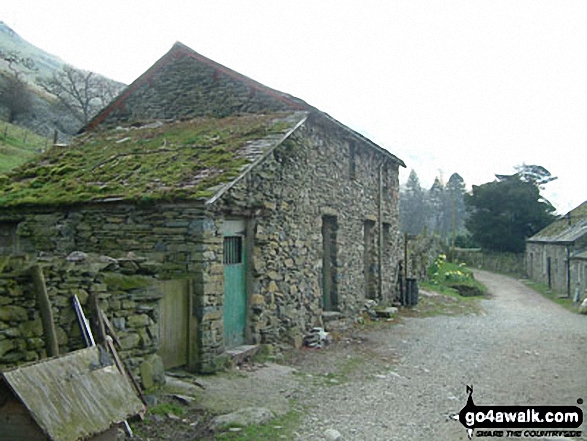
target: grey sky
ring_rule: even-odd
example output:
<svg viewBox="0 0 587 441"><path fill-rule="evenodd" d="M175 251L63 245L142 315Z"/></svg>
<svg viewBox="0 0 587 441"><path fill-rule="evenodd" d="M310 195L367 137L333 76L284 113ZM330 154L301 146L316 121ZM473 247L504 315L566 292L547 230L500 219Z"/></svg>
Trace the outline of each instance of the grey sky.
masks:
<svg viewBox="0 0 587 441"><path fill-rule="evenodd" d="M562 214L587 199L585 148L587 140L587 1L494 0L488 1L392 1L298 0L291 2L237 0L193 1L126 1L3 0L0 18L27 40L73 64L130 83L179 41L208 57L269 86L299 97L366 135L404 160L408 166L399 179L404 182L413 167L427 188L438 174L446 180L454 171L462 175L468 186L492 181L494 173L508 173L521 163L542 165L560 179L548 185L546 195Z"/></svg>

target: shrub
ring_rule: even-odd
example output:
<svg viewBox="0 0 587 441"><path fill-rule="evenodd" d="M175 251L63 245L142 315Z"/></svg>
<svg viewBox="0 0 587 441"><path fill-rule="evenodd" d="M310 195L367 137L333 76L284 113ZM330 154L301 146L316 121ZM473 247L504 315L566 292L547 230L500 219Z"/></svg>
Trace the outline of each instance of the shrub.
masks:
<svg viewBox="0 0 587 441"><path fill-rule="evenodd" d="M430 266L428 270L429 279L432 284L451 288L457 291L461 296L468 296L483 295L485 291L485 287L475 280L473 273L468 269L464 263L459 264L448 262L444 254L440 254Z"/></svg>

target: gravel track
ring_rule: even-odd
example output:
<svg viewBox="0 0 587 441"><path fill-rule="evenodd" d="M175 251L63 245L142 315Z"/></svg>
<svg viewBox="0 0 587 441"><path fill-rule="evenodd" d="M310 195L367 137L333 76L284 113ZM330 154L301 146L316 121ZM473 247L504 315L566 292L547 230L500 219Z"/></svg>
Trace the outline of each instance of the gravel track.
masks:
<svg viewBox="0 0 587 441"><path fill-rule="evenodd" d="M287 365L253 363L238 370L200 378L185 372L184 381L197 380L206 390L198 389L198 404L189 408L182 418L160 417L138 426L139 440L216 439L209 427L211 415L227 413L247 407L266 407L278 415L285 415L293 407L303 415L302 423L292 438L297 441L333 440L325 434L328 429L337 430L345 441L408 440L466 441L466 432L459 422L448 419L449 414L458 413L467 401L466 385L473 385L475 405L576 405L578 398L587 399L587 317L572 313L531 290L518 280L477 270L475 277L489 288L489 298L473 308L470 302L458 302L447 296L424 297L416 311L404 311L398 320L339 335L331 333L340 340L323 350L307 349L292 352ZM273 439L292 439L291 435L277 432ZM587 440L587 422L582 425L583 437L574 439ZM431 311L449 314L418 318ZM587 403L581 406L587 418ZM526 438L535 440L560 438Z"/></svg>
<svg viewBox="0 0 587 441"><path fill-rule="evenodd" d="M398 324L366 332L354 343L339 343L319 354L313 354L296 363L301 385L297 393L297 404L307 415L297 434L297 440L323 440L327 429L334 429L342 434L344 440L467 440L466 432L460 423L447 419L449 414L460 410L467 403L466 385L474 385L474 397L476 405L576 405L578 398L587 399L587 317L572 313L544 298L515 279L478 270L475 277L489 288L490 300L482 300L482 311L477 314L404 319ZM325 374L345 370L345 378L338 383L337 377ZM582 425L583 439L587 439L587 426ZM587 405L581 406L587 417Z"/></svg>

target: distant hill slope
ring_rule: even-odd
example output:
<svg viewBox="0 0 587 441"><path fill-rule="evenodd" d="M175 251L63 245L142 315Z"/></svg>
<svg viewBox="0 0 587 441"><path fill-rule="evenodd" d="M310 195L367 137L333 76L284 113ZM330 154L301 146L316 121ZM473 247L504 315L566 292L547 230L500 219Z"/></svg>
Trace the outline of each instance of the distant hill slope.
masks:
<svg viewBox="0 0 587 441"><path fill-rule="evenodd" d="M28 129L3 122L0 125L0 176L5 173L35 157L38 154L45 150L52 141L52 139L41 137Z"/></svg>
<svg viewBox="0 0 587 441"><path fill-rule="evenodd" d="M38 82L39 77L51 77L53 73L62 69L67 63L57 56L48 53L30 43L20 36L4 22L0 21L0 50L5 52L16 51L23 57L31 58L35 64L35 71L29 71L23 70L21 77L27 81L29 88L33 93L32 103L32 110L26 114L18 116L14 122L18 125L25 126L41 136L53 138L53 133L56 129L59 134L59 142L65 142L78 131L82 124L74 117L59 103L58 99L41 88ZM10 72L6 62L0 59L0 86ZM6 113L6 106L0 101L0 122ZM105 79L120 91L124 84L111 80Z"/></svg>
<svg viewBox="0 0 587 441"><path fill-rule="evenodd" d="M0 48L7 51L18 51L24 57L30 58L34 61L38 71L26 74L28 79L32 82L37 75L45 76L49 76L56 70L60 69L66 63L58 57L48 53L28 42L21 37L4 22L0 21ZM4 61L0 60L0 69L7 70L7 65Z"/></svg>

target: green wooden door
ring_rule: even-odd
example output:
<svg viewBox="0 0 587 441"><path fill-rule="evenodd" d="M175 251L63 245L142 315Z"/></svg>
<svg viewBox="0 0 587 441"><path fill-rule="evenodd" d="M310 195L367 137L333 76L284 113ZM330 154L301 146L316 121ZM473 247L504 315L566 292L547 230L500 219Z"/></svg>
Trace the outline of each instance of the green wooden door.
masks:
<svg viewBox="0 0 587 441"><path fill-rule="evenodd" d="M246 277L245 258L244 221L226 221L224 228L224 244L223 249L224 279L225 284L223 313L224 339L225 346L229 348L240 345L245 343L246 309Z"/></svg>

